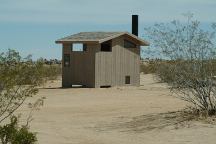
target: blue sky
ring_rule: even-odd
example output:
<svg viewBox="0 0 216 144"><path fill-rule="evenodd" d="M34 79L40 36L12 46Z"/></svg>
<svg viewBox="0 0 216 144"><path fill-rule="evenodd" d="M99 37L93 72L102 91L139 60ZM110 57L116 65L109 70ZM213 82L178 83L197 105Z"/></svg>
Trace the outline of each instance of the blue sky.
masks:
<svg viewBox="0 0 216 144"><path fill-rule="evenodd" d="M73 34L77 32L86 31L131 31L131 14L139 14L139 31L140 37L145 37L144 28L152 25L157 22L168 22L174 19L184 20L182 14L189 11L195 14L195 18L205 25L209 24L212 22L216 22L216 0L0 0L0 52L7 50L9 48L18 50L23 56L30 54L32 54L34 59L41 57L48 58L61 58L61 45L55 44L55 40L62 37Z"/></svg>

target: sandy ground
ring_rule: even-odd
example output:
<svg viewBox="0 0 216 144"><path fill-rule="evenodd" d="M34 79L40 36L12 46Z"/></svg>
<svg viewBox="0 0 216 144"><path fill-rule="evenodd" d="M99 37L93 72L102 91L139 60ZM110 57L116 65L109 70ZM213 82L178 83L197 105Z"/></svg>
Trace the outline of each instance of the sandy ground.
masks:
<svg viewBox="0 0 216 144"><path fill-rule="evenodd" d="M79 88L61 89L61 82L57 81L47 84L45 88L40 89L38 96L46 96L45 104L41 110L34 113L34 120L31 124L32 131L38 132L39 144L184 144L204 144L202 143L212 144L216 144L216 126L199 122L188 123L183 126L176 124L170 124L167 118L173 119L169 114L173 112L184 108L186 104L174 97L169 92L169 90L165 84L154 82L152 75L141 75L141 87L120 87L100 89ZM19 111L26 113L25 108Z"/></svg>

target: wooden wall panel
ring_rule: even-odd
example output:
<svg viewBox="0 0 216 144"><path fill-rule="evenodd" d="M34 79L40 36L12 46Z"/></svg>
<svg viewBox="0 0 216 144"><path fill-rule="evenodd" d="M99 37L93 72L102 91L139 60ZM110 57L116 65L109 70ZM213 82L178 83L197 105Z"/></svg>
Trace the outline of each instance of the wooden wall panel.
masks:
<svg viewBox="0 0 216 144"><path fill-rule="evenodd" d="M71 49L71 45L69 44L63 44L62 53L62 87L71 87L71 83L72 75L71 76L72 71L71 71L70 67L64 67L64 54L70 54Z"/></svg>
<svg viewBox="0 0 216 144"><path fill-rule="evenodd" d="M64 76L63 82L63 86L80 85L84 85L88 87L95 87L95 51L97 50L98 44L87 44L87 51L81 52L77 52L71 51L71 44L65 44L63 47L63 53L69 53L70 55L70 68L63 68L63 78Z"/></svg>
<svg viewBox="0 0 216 144"><path fill-rule="evenodd" d="M63 67L62 85L65 87L68 87L74 84L85 85L89 87L112 86L122 86L126 85L125 82L125 76L130 76L131 84L129 85L139 86L140 82L139 74L140 54L140 47L134 48L124 48L124 39L126 39L137 43L137 41L126 36L122 36L112 40L112 52L100 52L100 44L95 43L87 44L87 52L71 52L71 44L63 44L63 54L70 54L71 65L70 68L66 67Z"/></svg>
<svg viewBox="0 0 216 144"><path fill-rule="evenodd" d="M96 69L95 73L96 87L105 86L109 85L112 86L121 86L125 85L125 76L130 76L131 82L130 86L131 85L137 86L140 84L139 81L139 70L140 52L140 47L134 48L125 48L123 47L124 43L124 39L128 39L128 37L123 36L112 40L112 46L113 44L112 52L97 52L96 55L95 63Z"/></svg>

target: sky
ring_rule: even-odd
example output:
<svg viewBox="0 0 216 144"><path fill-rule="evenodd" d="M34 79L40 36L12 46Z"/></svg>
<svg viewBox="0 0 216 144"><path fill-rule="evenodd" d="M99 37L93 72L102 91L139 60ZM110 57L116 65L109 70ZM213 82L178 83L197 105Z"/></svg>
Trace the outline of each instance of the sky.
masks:
<svg viewBox="0 0 216 144"><path fill-rule="evenodd" d="M146 37L144 30L144 28L154 25L154 23L169 22L175 19L183 20L183 13L191 12L195 14L195 19L199 20L203 25L207 25L213 22L216 22L216 0L0 0L0 52L5 52L8 48L18 50L23 57L32 54L34 59L40 58L41 57L49 59L61 59L61 51L62 53L61 45L55 44L55 40L66 36L85 31L126 31L131 32L131 14L139 14L139 35L142 39Z"/></svg>

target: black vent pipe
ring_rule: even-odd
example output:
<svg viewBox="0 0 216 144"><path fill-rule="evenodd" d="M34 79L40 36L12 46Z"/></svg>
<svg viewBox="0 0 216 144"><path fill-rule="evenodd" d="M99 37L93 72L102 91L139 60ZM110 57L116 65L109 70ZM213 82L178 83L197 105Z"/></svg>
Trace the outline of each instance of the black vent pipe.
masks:
<svg viewBox="0 0 216 144"><path fill-rule="evenodd" d="M136 35L137 37L138 35L138 15L132 15L132 34Z"/></svg>

